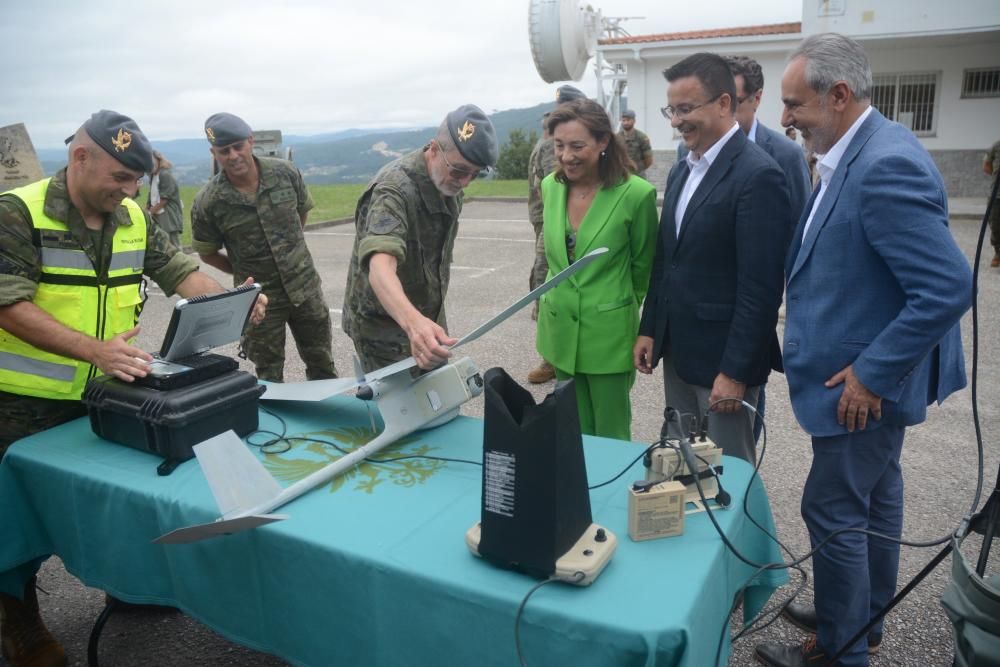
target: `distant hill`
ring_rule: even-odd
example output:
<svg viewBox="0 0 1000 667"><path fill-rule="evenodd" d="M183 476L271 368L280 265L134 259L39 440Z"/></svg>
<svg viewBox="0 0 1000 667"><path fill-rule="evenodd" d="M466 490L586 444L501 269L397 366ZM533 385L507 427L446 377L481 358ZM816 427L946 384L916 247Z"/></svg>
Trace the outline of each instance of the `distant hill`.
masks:
<svg viewBox="0 0 1000 667"><path fill-rule="evenodd" d="M384 165L399 156L423 146L435 135L437 127L418 129L352 129L314 135L283 135L283 145L291 147L293 160L302 172L307 182L317 184L366 182ZM211 159L206 141L202 138L154 141L154 147L162 152L174 165L174 174L182 185L199 185L207 181L211 174ZM527 108L498 111L490 115L501 145L507 140L511 130L519 129L540 134L542 115L554 107L554 103L546 103ZM46 173L50 175L66 163L66 148L37 150L39 158Z"/></svg>

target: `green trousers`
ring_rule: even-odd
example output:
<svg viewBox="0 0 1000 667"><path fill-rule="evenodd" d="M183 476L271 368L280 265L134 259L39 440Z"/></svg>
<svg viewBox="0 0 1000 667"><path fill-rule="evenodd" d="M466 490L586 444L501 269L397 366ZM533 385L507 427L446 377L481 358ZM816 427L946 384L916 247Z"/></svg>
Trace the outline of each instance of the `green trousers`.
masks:
<svg viewBox="0 0 1000 667"><path fill-rule="evenodd" d="M583 374L569 375L556 368L556 377L559 382L572 378L575 382L576 396L582 434L594 435L628 441L631 441L631 415L630 392L635 380L635 369L628 372L609 374Z"/></svg>

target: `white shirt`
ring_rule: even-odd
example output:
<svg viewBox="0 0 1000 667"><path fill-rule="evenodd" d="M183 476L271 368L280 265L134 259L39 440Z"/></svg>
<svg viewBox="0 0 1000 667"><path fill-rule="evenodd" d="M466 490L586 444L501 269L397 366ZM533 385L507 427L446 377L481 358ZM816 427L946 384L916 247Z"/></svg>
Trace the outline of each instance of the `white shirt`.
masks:
<svg viewBox="0 0 1000 667"><path fill-rule="evenodd" d="M690 171L679 198L675 211L675 229L677 238L679 238L682 220L689 202L713 162L727 142L735 133L739 129L739 125L734 121L733 126L699 158L695 158L693 152L689 151L685 158L688 164Z"/></svg>
<svg viewBox="0 0 1000 667"><path fill-rule="evenodd" d="M758 126L758 122L755 116L752 125L749 132L747 133L747 137L751 142L756 143L756 134Z"/></svg>
<svg viewBox="0 0 1000 667"><path fill-rule="evenodd" d="M803 234L803 240L808 232L814 216L820 205L829 184L836 169L848 146L865 120L870 114L873 107L869 106L825 155L817 156L816 168L820 177L820 188L804 227Z"/></svg>

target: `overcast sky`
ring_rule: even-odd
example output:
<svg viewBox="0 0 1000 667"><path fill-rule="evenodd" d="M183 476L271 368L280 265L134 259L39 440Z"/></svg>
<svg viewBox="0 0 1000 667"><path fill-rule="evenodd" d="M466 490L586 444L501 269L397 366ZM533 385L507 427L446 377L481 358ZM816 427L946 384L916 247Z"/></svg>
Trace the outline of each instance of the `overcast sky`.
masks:
<svg viewBox="0 0 1000 667"><path fill-rule="evenodd" d="M204 118L218 111L236 112L257 129L280 129L287 134L312 134L356 127L431 126L459 104L476 103L488 112L534 105L552 99L556 85L543 82L534 69L528 41L527 19L529 0L468 0L461 2L382 0L173 0L166 2L95 0L8 0L0 10L5 36L0 78L0 126L24 121L36 147L56 147L95 110L108 107L133 117L153 141L201 136ZM623 24L632 35L801 20L802 0L718 0L708 5L670 3L663 0L589 0L606 15L646 17ZM591 68L577 85L592 95L596 89Z"/></svg>

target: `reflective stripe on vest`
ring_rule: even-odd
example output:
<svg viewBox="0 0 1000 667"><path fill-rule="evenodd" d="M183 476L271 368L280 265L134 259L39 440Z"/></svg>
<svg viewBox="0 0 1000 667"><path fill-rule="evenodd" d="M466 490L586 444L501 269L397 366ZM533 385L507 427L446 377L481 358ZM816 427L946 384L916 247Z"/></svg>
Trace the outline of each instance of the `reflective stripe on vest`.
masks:
<svg viewBox="0 0 1000 667"><path fill-rule="evenodd" d="M45 196L50 178L8 192L23 201L30 214L33 227L33 239L38 251L42 271L33 303L68 328L99 339L109 339L134 327L142 299L140 291L147 238L146 221L140 207L129 198L123 201L132 224L117 226L112 243L112 255L107 276L98 276L88 256L63 222L47 217L44 212ZM99 372L88 363L44 351L0 328L0 390L16 394L63 399L79 399L87 380Z"/></svg>

